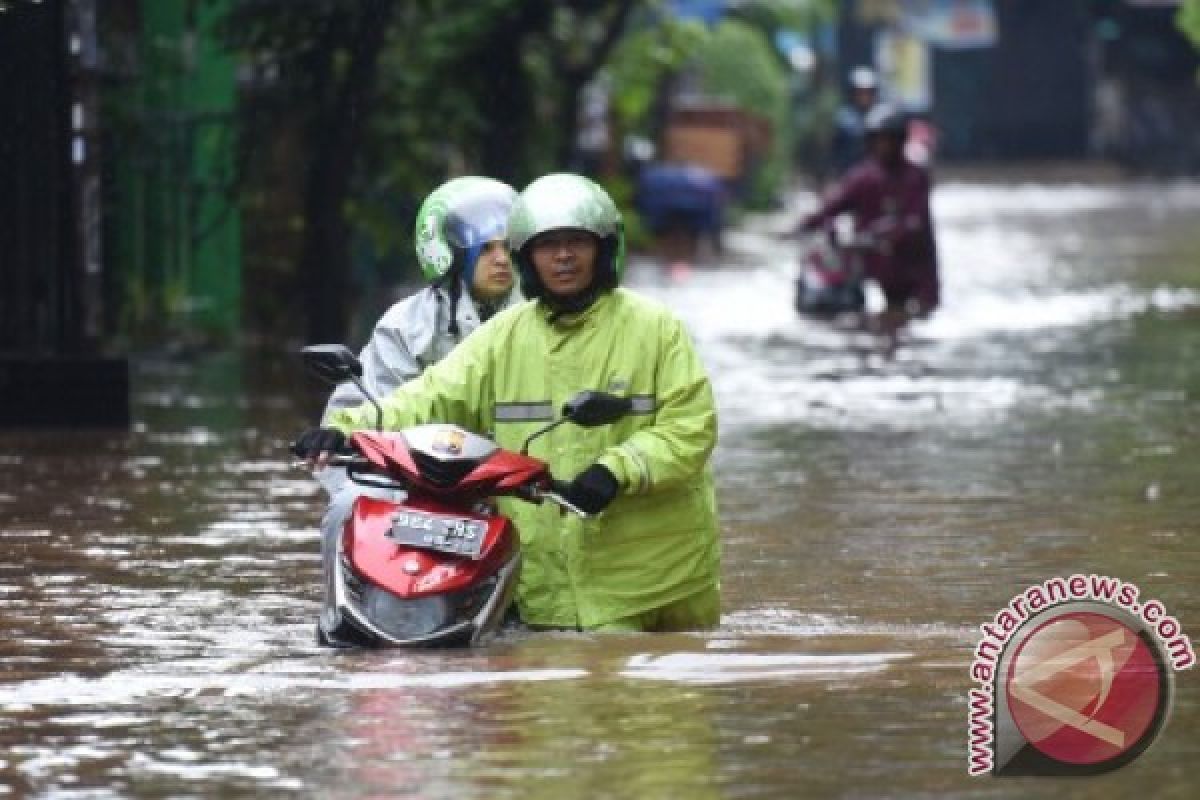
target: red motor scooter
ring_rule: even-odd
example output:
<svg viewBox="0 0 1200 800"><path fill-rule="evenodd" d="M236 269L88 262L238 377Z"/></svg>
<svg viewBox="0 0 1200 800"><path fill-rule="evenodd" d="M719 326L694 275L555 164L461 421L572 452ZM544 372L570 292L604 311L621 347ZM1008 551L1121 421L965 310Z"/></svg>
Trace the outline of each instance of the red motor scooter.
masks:
<svg viewBox="0 0 1200 800"><path fill-rule="evenodd" d="M535 504L548 500L579 516L588 516L555 491L548 464L526 455L531 441L566 421L588 427L611 424L632 411L629 398L585 390L566 403L561 417L529 436L520 453L503 449L491 440L450 424L421 425L396 432L358 431L350 436L349 453L337 455L331 464L345 468L349 479L363 486L399 491L393 500L358 496L335 547L325 547L326 604L318 628L318 643L327 646L441 646L474 644L498 628L511 604L520 568L519 536L511 520L497 511L490 499L510 495ZM376 408L381 423L383 411L361 381L362 368L354 354L340 344L305 347L301 355L311 371L333 384L351 380Z"/></svg>
<svg viewBox="0 0 1200 800"><path fill-rule="evenodd" d="M862 253L871 246L867 241L841 242L832 229L826 229L811 237L802 253L800 269L795 281L794 308L802 315L824 319L831 319L840 315L865 312L866 296L864 288L865 273L862 263Z"/></svg>
<svg viewBox="0 0 1200 800"><path fill-rule="evenodd" d="M865 283L867 279L866 260L873 252L885 256L890 254L889 237L897 222L890 216L884 216L866 230L847 231L832 224L812 233L802 251L800 268L795 281L794 307L799 314L821 320L834 320L845 315L863 315L867 310Z"/></svg>

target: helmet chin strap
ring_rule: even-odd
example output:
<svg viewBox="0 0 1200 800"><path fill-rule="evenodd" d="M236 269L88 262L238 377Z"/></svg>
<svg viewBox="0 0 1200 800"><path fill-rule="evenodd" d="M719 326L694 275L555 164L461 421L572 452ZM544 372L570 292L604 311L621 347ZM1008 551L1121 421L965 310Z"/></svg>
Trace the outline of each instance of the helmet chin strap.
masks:
<svg viewBox="0 0 1200 800"><path fill-rule="evenodd" d="M463 289L461 274L462 270L457 257L451 267L431 284L437 288L442 288L446 291L449 298L449 308L448 333L458 341L460 337L460 331L457 319L457 309Z"/></svg>

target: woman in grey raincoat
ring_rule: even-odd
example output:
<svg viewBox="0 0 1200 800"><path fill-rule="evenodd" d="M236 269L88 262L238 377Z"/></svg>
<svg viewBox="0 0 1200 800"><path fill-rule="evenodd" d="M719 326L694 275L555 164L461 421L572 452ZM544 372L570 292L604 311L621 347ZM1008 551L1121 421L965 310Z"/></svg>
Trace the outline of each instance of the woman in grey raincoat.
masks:
<svg viewBox="0 0 1200 800"><path fill-rule="evenodd" d="M505 239L508 214L517 196L513 187L489 178L469 176L452 179L427 196L418 213L415 234L416 254L423 273L431 285L393 305L378 321L372 336L360 354L364 385L379 399L444 357L464 338L495 313L522 300L515 286L514 270ZM353 384L344 383L333 391L322 418L326 419L337 409L357 406L367 401Z"/></svg>
<svg viewBox="0 0 1200 800"><path fill-rule="evenodd" d="M514 271L506 239L508 215L518 195L511 186L488 178L470 176L453 179L432 192L421 206L416 219L415 241L417 258L429 286L393 305L378 321L371 338L360 354L363 384L379 400L449 354L457 344L497 312L523 301L515 285ZM341 468L325 468L316 475L332 496L322 523L322 558L327 561L337 552L336 541L357 495L387 495L390 490L365 488L349 481ZM325 421L338 409L356 407L367 401L355 385L346 382L334 389L322 417ZM327 637L319 624L318 642L325 645L338 645ZM325 563L326 588L333 574L332 565Z"/></svg>

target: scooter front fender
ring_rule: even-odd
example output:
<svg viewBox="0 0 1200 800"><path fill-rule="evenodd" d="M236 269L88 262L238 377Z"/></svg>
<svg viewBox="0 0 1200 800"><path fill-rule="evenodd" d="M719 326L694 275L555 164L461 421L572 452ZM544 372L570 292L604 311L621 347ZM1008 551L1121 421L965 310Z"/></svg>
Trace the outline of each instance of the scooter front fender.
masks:
<svg viewBox="0 0 1200 800"><path fill-rule="evenodd" d="M416 637L400 638L392 635L372 622L364 609L352 599L347 587L344 562L340 558L336 568L334 602L326 612L332 618L322 621L327 630L335 630L337 626L348 624L364 637L381 646L392 647L430 647L475 645L498 629L514 597L520 571L521 555L519 551L496 572L496 582L491 594L477 613L469 619L461 620L429 634Z"/></svg>

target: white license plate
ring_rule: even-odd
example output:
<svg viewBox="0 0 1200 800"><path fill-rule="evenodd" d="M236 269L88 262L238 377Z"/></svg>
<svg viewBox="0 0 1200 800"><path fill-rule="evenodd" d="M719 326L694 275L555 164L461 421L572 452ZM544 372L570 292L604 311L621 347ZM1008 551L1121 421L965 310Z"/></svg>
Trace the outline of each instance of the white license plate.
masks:
<svg viewBox="0 0 1200 800"><path fill-rule="evenodd" d="M402 545L475 558L481 554L487 524L481 521L414 511L401 511L394 516L392 526L387 535L393 542Z"/></svg>

